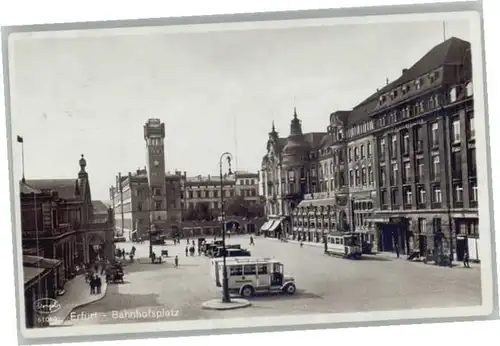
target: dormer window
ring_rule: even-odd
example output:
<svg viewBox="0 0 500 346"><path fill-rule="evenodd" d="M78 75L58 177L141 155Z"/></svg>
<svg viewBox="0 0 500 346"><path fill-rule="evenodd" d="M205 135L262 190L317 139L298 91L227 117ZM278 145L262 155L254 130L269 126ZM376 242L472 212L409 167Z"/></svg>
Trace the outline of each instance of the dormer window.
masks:
<svg viewBox="0 0 500 346"><path fill-rule="evenodd" d="M467 97L471 97L473 94L473 86L472 82L468 82L466 85L466 95Z"/></svg>
<svg viewBox="0 0 500 346"><path fill-rule="evenodd" d="M420 90L422 85L421 86L422 82L421 79L417 79L415 82L416 89L419 90Z"/></svg>
<svg viewBox="0 0 500 346"><path fill-rule="evenodd" d="M450 103L452 103L456 101L457 97L457 90L455 87L451 89L449 93Z"/></svg>
<svg viewBox="0 0 500 346"><path fill-rule="evenodd" d="M409 91L409 87L408 85L404 85L402 88L402 94L404 95Z"/></svg>
<svg viewBox="0 0 500 346"><path fill-rule="evenodd" d="M381 95L383 96L380 96L379 101L379 105L382 105L385 101L385 96Z"/></svg>

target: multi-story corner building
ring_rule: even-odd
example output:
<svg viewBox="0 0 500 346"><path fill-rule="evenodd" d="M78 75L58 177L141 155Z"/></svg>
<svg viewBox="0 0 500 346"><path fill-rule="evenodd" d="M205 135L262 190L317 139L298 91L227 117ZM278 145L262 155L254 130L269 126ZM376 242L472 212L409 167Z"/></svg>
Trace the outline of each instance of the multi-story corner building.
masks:
<svg viewBox="0 0 500 346"><path fill-rule="evenodd" d="M262 187L266 200L266 212L271 221L263 225L263 230L275 227L274 219L293 215L293 236L310 241L320 241L321 235L331 230L363 232L365 240L372 242L375 251L399 251L405 255L415 250L423 254L452 254L460 260L467 249L472 259L477 258L478 220L477 201L478 203L470 43L456 38L450 38L432 49L411 67L402 71L402 75L373 94L350 111L337 111L331 115L327 134L312 134L322 139L318 142L302 134L300 123L295 114L289 138L280 138L274 128L269 134L268 151L262 162Z"/></svg>
<svg viewBox="0 0 500 346"><path fill-rule="evenodd" d="M188 210L192 210L196 209L203 204L210 210L212 215L219 215L221 204L221 183L220 176L202 176L200 175L195 177L188 177L186 180L186 205ZM227 202L235 196L235 181L234 176L224 176L222 183L224 195L224 200Z"/></svg>
<svg viewBox="0 0 500 346"><path fill-rule="evenodd" d="M318 149L322 146L326 133L303 133L301 122L298 117L296 109L290 124L290 135L286 138L280 138L273 125L267 144L267 152L262 161L262 187L266 201L266 213L269 219L260 230L270 236L286 236L292 233L292 212L301 202L306 194L318 192L321 182L324 186L328 180L326 175L320 179L319 174ZM294 231L297 237L299 232L298 228ZM312 235L307 228L307 234ZM306 231L302 228L303 236Z"/></svg>
<svg viewBox="0 0 500 346"><path fill-rule="evenodd" d="M372 96L370 115L373 120L373 134L377 144L374 148L377 186L376 220L379 247L381 251L393 251L397 246L403 254L418 249L421 254L451 254L460 259L467 248L472 259L477 256L478 220L477 201L478 203L474 127L473 99L470 44L457 38L450 38L432 49L411 67L403 71L401 76Z"/></svg>
<svg viewBox="0 0 500 346"><path fill-rule="evenodd" d="M241 197L251 205L260 203L259 184L259 173L248 172L242 171L235 171L235 195Z"/></svg>

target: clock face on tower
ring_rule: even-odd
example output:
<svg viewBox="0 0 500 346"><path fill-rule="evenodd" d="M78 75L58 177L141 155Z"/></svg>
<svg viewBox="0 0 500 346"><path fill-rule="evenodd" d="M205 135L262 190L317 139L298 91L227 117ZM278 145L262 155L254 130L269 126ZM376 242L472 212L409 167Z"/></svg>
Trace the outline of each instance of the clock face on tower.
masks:
<svg viewBox="0 0 500 346"><path fill-rule="evenodd" d="M154 164L156 167L159 166L159 162L160 161L156 160L155 159Z"/></svg>

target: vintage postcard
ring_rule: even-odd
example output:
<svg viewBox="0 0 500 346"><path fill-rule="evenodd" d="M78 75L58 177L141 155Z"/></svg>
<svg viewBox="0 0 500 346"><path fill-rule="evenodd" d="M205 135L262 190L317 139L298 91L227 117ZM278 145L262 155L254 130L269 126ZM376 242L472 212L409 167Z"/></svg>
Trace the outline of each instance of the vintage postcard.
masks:
<svg viewBox="0 0 500 346"><path fill-rule="evenodd" d="M11 151L15 251L20 333L27 339L166 331L177 332L263 327L486 316L493 312L493 231L480 14L471 10L431 13L366 16L225 21L209 23L115 26L103 24L94 28L56 26L19 28L3 36L6 55L9 147Z"/></svg>

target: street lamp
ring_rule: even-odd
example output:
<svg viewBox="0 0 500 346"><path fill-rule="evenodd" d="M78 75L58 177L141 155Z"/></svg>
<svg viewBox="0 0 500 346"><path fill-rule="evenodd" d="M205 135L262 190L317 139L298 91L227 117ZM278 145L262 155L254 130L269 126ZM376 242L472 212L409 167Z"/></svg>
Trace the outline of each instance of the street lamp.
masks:
<svg viewBox="0 0 500 346"><path fill-rule="evenodd" d="M230 301L229 291L228 284L228 276L226 262L226 244L225 239L226 235L225 229L226 222L225 224L224 203L224 190L223 179L222 162L224 158L226 158L229 166L228 174L231 175L231 165L232 155L228 152L224 152L221 156L219 161L220 171L220 183L221 215L220 214L221 220L222 239L223 263L223 292L222 303L229 303Z"/></svg>

